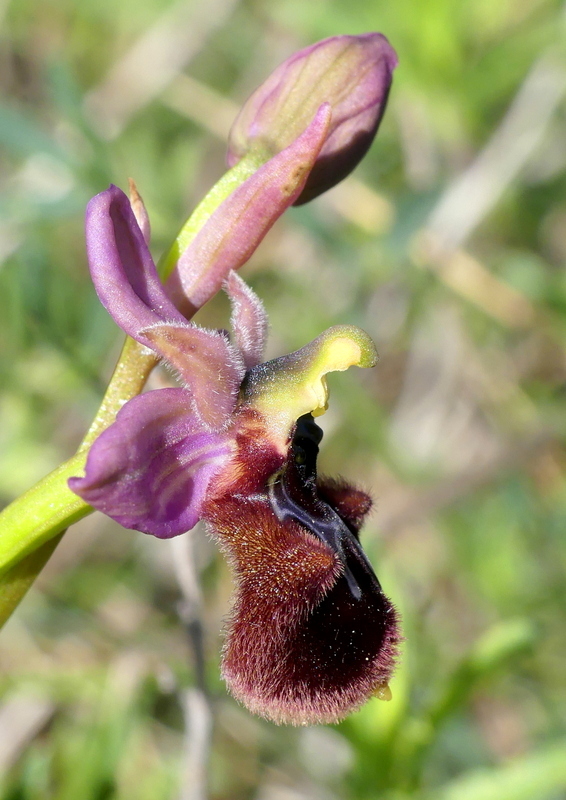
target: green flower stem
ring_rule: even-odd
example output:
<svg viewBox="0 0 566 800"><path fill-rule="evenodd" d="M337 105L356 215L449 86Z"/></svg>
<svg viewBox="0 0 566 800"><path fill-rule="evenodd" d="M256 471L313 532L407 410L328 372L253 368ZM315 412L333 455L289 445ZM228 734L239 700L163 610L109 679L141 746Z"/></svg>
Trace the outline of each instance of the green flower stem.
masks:
<svg viewBox="0 0 566 800"><path fill-rule="evenodd" d="M92 508L67 487L68 478L82 473L90 445L114 420L121 407L129 400L141 392L151 371L157 363L156 357L133 339L127 338L104 397L91 426L76 455L51 473L0 513L0 626L9 617L49 558L67 527L92 512ZM265 161L255 154L243 159L220 179L195 210L158 266L161 277L165 280L176 264L179 257L223 200L248 179Z"/></svg>
<svg viewBox="0 0 566 800"><path fill-rule="evenodd" d="M4 572L0 580L0 628L7 621L51 556L63 536L66 529L30 553Z"/></svg>
<svg viewBox="0 0 566 800"><path fill-rule="evenodd" d="M0 516L0 574L38 547L92 511L91 507L69 489L67 485L68 478L82 472L86 459L86 451L80 451L75 456L60 466L32 488L9 505Z"/></svg>
<svg viewBox="0 0 566 800"><path fill-rule="evenodd" d="M101 432L112 422L122 405L141 391L157 358L128 336L100 407L76 455L58 468L7 507L0 515L0 627L4 624L48 561L68 526L92 512L92 508L68 489L67 478L82 473L89 447Z"/></svg>

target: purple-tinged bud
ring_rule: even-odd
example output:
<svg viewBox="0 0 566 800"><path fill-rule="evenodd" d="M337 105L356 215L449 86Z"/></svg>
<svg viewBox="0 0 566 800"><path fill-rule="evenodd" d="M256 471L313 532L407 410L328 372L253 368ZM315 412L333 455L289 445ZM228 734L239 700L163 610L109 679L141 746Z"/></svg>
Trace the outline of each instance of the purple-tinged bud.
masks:
<svg viewBox="0 0 566 800"><path fill-rule="evenodd" d="M246 102L235 121L229 136L228 162L231 167L250 151L256 151L267 159L284 149L306 128L321 104L328 102L333 110L329 133L307 182L295 205L307 202L338 183L352 171L369 149L384 112L397 58L396 53L381 33L368 33L357 36L337 36L326 39L300 51L283 62Z"/></svg>

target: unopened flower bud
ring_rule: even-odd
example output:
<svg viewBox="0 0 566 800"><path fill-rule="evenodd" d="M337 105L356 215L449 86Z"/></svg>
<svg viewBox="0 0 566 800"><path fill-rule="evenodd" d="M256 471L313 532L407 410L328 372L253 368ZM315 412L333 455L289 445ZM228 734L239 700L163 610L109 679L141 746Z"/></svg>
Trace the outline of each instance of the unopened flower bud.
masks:
<svg viewBox="0 0 566 800"><path fill-rule="evenodd" d="M228 162L231 167L252 150L267 159L287 147L310 123L321 104L330 103L332 110L332 119L328 135L306 184L295 205L307 202L333 186L349 174L369 149L383 115L397 59L395 52L381 33L370 33L357 36L344 35L328 38L298 52L283 62L246 102L235 121L229 136Z"/></svg>

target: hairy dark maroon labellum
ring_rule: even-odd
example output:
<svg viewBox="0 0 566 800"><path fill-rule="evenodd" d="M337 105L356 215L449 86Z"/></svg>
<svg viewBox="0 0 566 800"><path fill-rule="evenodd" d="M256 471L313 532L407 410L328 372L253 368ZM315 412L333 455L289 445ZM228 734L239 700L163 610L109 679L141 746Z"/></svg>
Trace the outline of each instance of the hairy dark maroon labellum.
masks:
<svg viewBox="0 0 566 800"><path fill-rule="evenodd" d="M375 589L379 591L381 586L356 536L336 510L319 497L316 481L317 475L316 467L322 431L316 424L311 414L306 414L298 420L290 452L290 457L281 471L275 475L269 485L271 504L278 520L293 519L313 533L332 549L341 562L345 579L353 598L358 601L362 599L362 589L356 574L363 573L371 580Z"/></svg>
<svg viewBox="0 0 566 800"><path fill-rule="evenodd" d="M277 722L304 724L338 721L369 698L375 690L387 684L394 667L399 635L396 611L380 585L358 541L358 530L372 503L366 494L342 481L317 478L316 462L322 433L310 415L303 416L298 422L284 462L269 456L269 447L260 452L252 447L250 435L242 435L236 464L252 461L263 477L263 490L259 486L259 474L254 493L242 492L243 481L237 480L231 493L225 492L207 504L206 516L213 534L229 557L236 579L236 595L227 630L222 672L232 693L251 710ZM261 421L250 418L250 430Z"/></svg>
<svg viewBox="0 0 566 800"><path fill-rule="evenodd" d="M342 479L334 479L326 477L317 478L317 490L319 497L336 511L347 525L355 537L359 539L359 531L372 506L371 498L364 492L352 486Z"/></svg>

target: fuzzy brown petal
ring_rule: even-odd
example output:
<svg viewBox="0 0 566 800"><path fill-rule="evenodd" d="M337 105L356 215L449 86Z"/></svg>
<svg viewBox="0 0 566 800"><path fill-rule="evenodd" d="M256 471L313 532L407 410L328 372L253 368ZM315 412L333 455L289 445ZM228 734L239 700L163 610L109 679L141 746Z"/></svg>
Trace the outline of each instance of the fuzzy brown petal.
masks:
<svg viewBox="0 0 566 800"><path fill-rule="evenodd" d="M205 515L215 536L231 561L236 579L236 597L228 626L223 662L223 675L232 694L252 711L276 722L299 725L338 721L365 702L379 686L387 683L393 670L399 637L396 612L350 544L345 542L348 565L362 591L360 598L354 597L343 573L343 566L336 554L326 544L293 520L279 521L264 496L244 498L239 496L208 503Z"/></svg>

